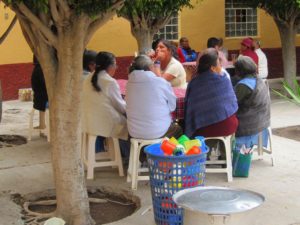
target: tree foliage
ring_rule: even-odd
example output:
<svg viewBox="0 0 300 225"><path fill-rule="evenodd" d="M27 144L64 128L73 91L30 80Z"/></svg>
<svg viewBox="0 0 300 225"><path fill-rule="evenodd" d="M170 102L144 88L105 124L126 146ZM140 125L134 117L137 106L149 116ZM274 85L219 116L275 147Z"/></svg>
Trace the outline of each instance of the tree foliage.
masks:
<svg viewBox="0 0 300 225"><path fill-rule="evenodd" d="M176 13L184 7L192 8L191 0L125 0L124 5L120 11L119 10L119 15L125 18L130 21L130 22L134 27L138 26L140 27L144 26L153 29L158 29L165 24L170 17L175 13Z"/></svg>
<svg viewBox="0 0 300 225"><path fill-rule="evenodd" d="M300 8L299 6L300 0L272 0L274 1L268 0L243 0L252 7L256 8L256 7L260 8L264 10L276 20L281 23L284 24L288 24L286 23L294 22L297 26L300 22Z"/></svg>
<svg viewBox="0 0 300 225"><path fill-rule="evenodd" d="M184 7L192 8L191 0L125 0L124 5L118 13L118 15L123 17L129 21L131 26L131 32L137 41L139 50L150 47L152 40L154 34L167 23L173 15L179 11Z"/></svg>

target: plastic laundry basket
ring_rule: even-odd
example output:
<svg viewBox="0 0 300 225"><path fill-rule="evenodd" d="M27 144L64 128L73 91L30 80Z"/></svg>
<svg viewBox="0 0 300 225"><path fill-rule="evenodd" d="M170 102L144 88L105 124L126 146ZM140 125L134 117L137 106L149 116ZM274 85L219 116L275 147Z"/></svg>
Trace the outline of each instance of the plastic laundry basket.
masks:
<svg viewBox="0 0 300 225"><path fill-rule="evenodd" d="M200 186L204 186L206 154L207 152L206 146L202 148L202 153L198 155L168 156L164 156L162 151L160 148L160 143L148 146L144 149L147 154L148 163L150 174L150 181L155 220L157 225L183 225L183 209L177 207L172 198L173 195L180 190L192 187Z"/></svg>

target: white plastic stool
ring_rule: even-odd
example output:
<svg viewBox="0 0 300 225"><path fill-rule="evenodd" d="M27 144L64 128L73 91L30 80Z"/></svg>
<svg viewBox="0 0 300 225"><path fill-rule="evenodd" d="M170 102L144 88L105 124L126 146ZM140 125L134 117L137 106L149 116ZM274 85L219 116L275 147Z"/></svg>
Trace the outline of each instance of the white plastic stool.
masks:
<svg viewBox="0 0 300 225"><path fill-rule="evenodd" d="M119 175L120 176L124 176L123 166L122 161L120 150L119 142L117 138L106 138L106 139L108 143L108 148L106 152L102 152L96 153L95 150L95 144L97 136L86 133L83 133L82 146L82 159L87 169L87 179L93 179L94 177L94 168L99 167L106 167L110 166L114 167L118 167Z"/></svg>
<svg viewBox="0 0 300 225"><path fill-rule="evenodd" d="M233 179L232 174L232 162L231 155L232 149L231 147L232 135L228 136L220 137L208 137L204 139L207 140L216 140L220 141L224 143L226 156L226 160L220 160L210 161L206 161L206 164L221 164L226 165L226 168L206 168L206 173L227 173L227 176L228 182L232 182Z"/></svg>
<svg viewBox="0 0 300 225"><path fill-rule="evenodd" d="M263 146L263 131L259 133L258 138L258 143L255 149L253 150L257 150L258 155L258 159L262 159L263 157L263 153L265 153L269 154L271 158L271 163L273 167L275 165L274 160L272 146L272 132L271 127L269 127L266 129L268 132L268 146L266 147Z"/></svg>
<svg viewBox="0 0 300 225"><path fill-rule="evenodd" d="M49 113L49 109L47 108L45 112L45 118L46 128L42 129L34 129L33 122L35 111L39 111L33 108L29 114L29 126L28 137L28 141L30 141L32 137L32 132L36 130L39 131L40 134L43 134L47 136L47 141L50 142L50 130Z"/></svg>
<svg viewBox="0 0 300 225"><path fill-rule="evenodd" d="M148 168L141 168L140 165L139 158L141 151L142 147L152 144L159 143L163 139L159 139L147 140L141 139L131 138L131 144L130 153L129 164L127 174L127 182L132 182L131 186L133 190L137 190L137 182L141 180L149 180L149 175L145 176L139 175L139 173L144 172L149 172Z"/></svg>

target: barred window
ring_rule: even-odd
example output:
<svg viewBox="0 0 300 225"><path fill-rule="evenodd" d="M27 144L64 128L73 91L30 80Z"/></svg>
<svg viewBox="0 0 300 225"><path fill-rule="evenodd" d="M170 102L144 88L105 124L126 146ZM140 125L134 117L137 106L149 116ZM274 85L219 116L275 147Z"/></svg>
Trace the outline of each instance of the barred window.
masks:
<svg viewBox="0 0 300 225"><path fill-rule="evenodd" d="M257 9L254 9L249 7L241 0L225 0L225 36L228 37L234 37L253 36L257 36L258 33L257 28Z"/></svg>
<svg viewBox="0 0 300 225"><path fill-rule="evenodd" d="M162 28L155 34L153 39L155 40L159 38L169 40L178 40L178 12L171 17L171 18L168 24L167 24Z"/></svg>

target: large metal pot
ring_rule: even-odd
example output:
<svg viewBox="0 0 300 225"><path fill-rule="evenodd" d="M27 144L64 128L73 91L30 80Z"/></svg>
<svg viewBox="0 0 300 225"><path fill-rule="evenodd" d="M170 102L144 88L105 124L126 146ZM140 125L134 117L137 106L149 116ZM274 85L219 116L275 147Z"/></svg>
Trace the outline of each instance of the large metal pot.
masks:
<svg viewBox="0 0 300 225"><path fill-rule="evenodd" d="M245 190L228 188L218 187L197 187L195 188L187 189L177 192L173 197L174 202L179 206L184 208L184 224L187 225L242 225L251 224L251 221L245 221L245 214L248 214L248 211L257 207L263 203L265 199L262 195L254 192Z"/></svg>

